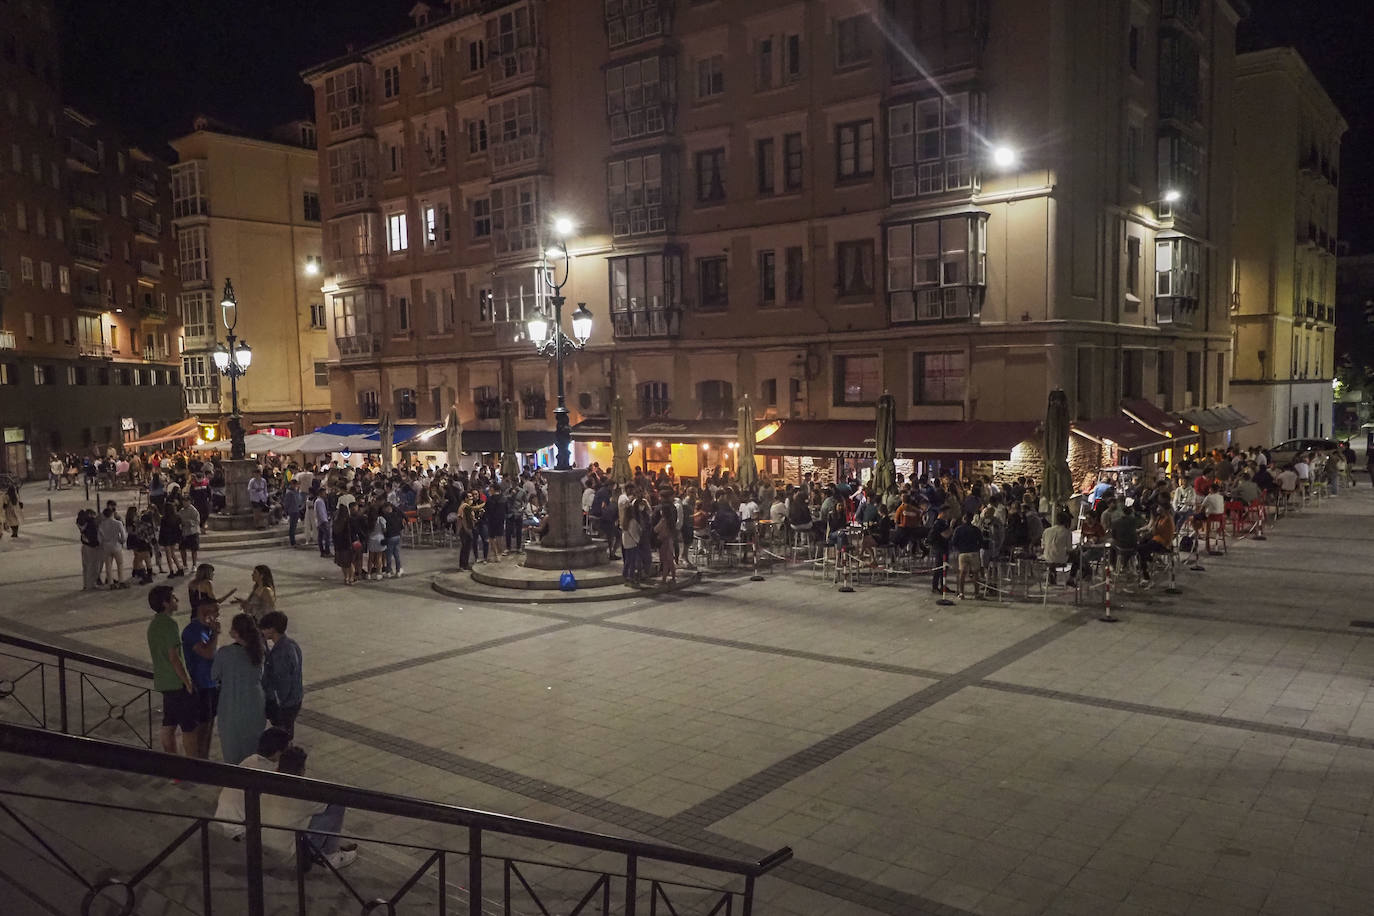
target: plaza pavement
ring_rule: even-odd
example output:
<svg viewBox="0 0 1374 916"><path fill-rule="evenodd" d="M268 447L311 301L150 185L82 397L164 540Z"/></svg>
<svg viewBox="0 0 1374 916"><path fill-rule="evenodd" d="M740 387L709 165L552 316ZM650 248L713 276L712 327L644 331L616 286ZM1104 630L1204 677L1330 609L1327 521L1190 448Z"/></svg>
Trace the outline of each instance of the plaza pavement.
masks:
<svg viewBox="0 0 1374 916"><path fill-rule="evenodd" d="M711 578L673 595L601 603L505 606L444 598L429 589L429 577L454 565L450 550L406 550L404 579L347 587L312 547L213 554L219 588L246 587L253 564L269 563L306 661L307 697L298 738L311 752L312 775L447 802L749 857L789 844L797 857L760 882L760 914L1272 914L1369 913L1374 884L1374 699L1374 631L1350 623L1374 616L1374 493L1367 485L1279 523L1267 541L1233 543L1230 556L1206 559L1206 572L1180 571L1181 595L1116 593L1120 624L1098 623L1098 608L1062 603L937 607L924 581L868 586L846 595L796 569L754 584L744 576ZM144 591L81 593L71 493L63 493L54 523L37 522L0 547L0 630L146 664ZM455 839L433 825L355 818L348 830L408 842ZM41 767L0 758L0 771L42 781ZM30 520L41 516L41 484L25 492ZM105 783L97 776L84 788L98 798ZM120 777L119 793L140 791Z"/></svg>

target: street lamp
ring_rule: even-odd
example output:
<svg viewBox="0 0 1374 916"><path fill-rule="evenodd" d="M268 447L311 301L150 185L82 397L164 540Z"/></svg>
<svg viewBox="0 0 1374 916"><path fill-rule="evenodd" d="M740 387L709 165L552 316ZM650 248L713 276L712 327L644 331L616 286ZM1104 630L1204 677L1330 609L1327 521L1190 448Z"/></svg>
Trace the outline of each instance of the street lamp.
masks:
<svg viewBox="0 0 1374 916"><path fill-rule="evenodd" d="M583 348L591 337L593 318L585 303L579 303L572 316L573 335L569 337L562 329L562 309L565 302L562 291L570 276L570 259L567 247L567 237L575 228L571 220L562 216L553 222L557 242L546 250L543 264L539 269L541 279L551 293L552 317L539 310L527 321L528 334L539 354L554 357L557 392L557 406L555 410L555 426L556 470L571 470L571 432L568 411L566 407L564 361L566 356Z"/></svg>
<svg viewBox="0 0 1374 916"><path fill-rule="evenodd" d="M227 347L221 343L213 351L213 361L218 371L231 380L231 415L229 419L229 428L231 439L230 459L236 461L246 459L246 451L238 401L237 380L246 374L252 359L252 351L246 342L236 337L235 332L238 316L238 307L231 280L227 277L221 302L222 319L227 331Z"/></svg>

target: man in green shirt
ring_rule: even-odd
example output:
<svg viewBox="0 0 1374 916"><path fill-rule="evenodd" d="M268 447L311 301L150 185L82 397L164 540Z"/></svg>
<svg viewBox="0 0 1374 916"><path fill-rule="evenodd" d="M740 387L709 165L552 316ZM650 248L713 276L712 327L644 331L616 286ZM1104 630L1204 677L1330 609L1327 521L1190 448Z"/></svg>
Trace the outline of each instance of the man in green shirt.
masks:
<svg viewBox="0 0 1374 916"><path fill-rule="evenodd" d="M161 585L152 589L147 599L155 616L147 628L147 638L153 669L153 688L162 694L163 717L160 735L162 748L166 753L177 754L176 732L179 727L182 732L182 744L186 756L196 756L196 732L199 725L199 715L194 686L184 662L180 628L174 618L179 601L172 586Z"/></svg>

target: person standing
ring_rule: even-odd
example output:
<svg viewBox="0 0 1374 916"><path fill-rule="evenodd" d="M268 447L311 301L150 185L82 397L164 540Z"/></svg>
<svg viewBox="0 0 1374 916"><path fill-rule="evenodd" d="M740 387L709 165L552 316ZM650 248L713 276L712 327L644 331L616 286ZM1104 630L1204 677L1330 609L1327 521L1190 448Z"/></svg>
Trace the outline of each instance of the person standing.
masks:
<svg viewBox="0 0 1374 916"><path fill-rule="evenodd" d="M98 529L105 576L111 589L129 588L128 582L124 580L123 553L127 538L127 533L123 524L117 516L114 506L110 505L103 510Z"/></svg>
<svg viewBox="0 0 1374 916"><path fill-rule="evenodd" d="M399 578L404 572L401 562L400 547L405 523L404 516L401 510L388 501L381 507L381 517L384 521L385 573L389 578Z"/></svg>
<svg viewBox="0 0 1374 916"><path fill-rule="evenodd" d="M332 536L330 512L325 492L321 489L316 489L313 504L313 508L315 523L314 528L321 558L331 557Z"/></svg>
<svg viewBox="0 0 1374 916"><path fill-rule="evenodd" d="M189 500L177 499L176 517L181 527L180 556L182 569L197 565L200 540L200 533L203 520L198 509ZM187 556L189 552L190 558L188 562Z"/></svg>
<svg viewBox="0 0 1374 916"><path fill-rule="evenodd" d="M61 479L66 466L55 453L51 458L49 466L48 490L60 490Z"/></svg>
<svg viewBox="0 0 1374 916"><path fill-rule="evenodd" d="M197 756L195 735L198 725L198 711L195 687L185 664L180 632L174 618L179 601L172 586L158 585L149 592L148 603L155 616L147 628L147 641L153 668L153 686L162 696L163 715L160 732L161 748L166 753L177 754L176 732L181 729L183 753L189 757Z"/></svg>
<svg viewBox="0 0 1374 916"><path fill-rule="evenodd" d="M222 758L226 763L237 764L255 752L258 740L266 726L264 693L262 685L265 651L262 636L252 615L240 613L233 617L230 628L232 643L217 650L212 663L211 677L219 686L218 711Z"/></svg>
<svg viewBox="0 0 1374 916"><path fill-rule="evenodd" d="M22 515L23 503L20 499L16 487L12 485L6 488L4 494L0 498L0 515L3 515L4 526L10 530L12 539L18 537L19 528L22 523Z"/></svg>
<svg viewBox="0 0 1374 916"><path fill-rule="evenodd" d="M82 565L83 590L93 590L98 586L103 556L100 548L99 535L100 514L88 509L81 509L76 520L80 538Z"/></svg>
<svg viewBox="0 0 1374 916"><path fill-rule="evenodd" d="M290 480L283 492L281 500L282 511L288 521L288 531L289 545L293 548L297 546L296 537L297 528L301 518L303 502L298 483L294 480Z"/></svg>
<svg viewBox="0 0 1374 916"><path fill-rule="evenodd" d="M219 605L211 599L194 606L192 619L182 631L181 640L185 663L194 688L197 724L194 736L194 756L204 759L208 758L210 741L216 715L219 689L212 672L220 634Z"/></svg>
<svg viewBox="0 0 1374 916"><path fill-rule="evenodd" d="M294 724L303 703L303 659L299 645L287 635L288 619L286 614L274 610L261 618L260 629L268 645L262 680L266 704L266 716L273 726L285 730L288 735L294 736Z"/></svg>
<svg viewBox="0 0 1374 916"><path fill-rule="evenodd" d="M329 528L321 528L321 539L326 538L325 531L329 532L328 537L332 540L334 563L340 568L346 585L353 585L355 577L354 566L353 536L348 508L341 505L336 511L332 522Z"/></svg>
<svg viewBox="0 0 1374 916"><path fill-rule="evenodd" d="M247 613L257 621L263 619L264 615L275 610L275 588L274 577L270 567L264 564L257 564L252 571L252 587L248 596L241 599L233 599L243 612Z"/></svg>

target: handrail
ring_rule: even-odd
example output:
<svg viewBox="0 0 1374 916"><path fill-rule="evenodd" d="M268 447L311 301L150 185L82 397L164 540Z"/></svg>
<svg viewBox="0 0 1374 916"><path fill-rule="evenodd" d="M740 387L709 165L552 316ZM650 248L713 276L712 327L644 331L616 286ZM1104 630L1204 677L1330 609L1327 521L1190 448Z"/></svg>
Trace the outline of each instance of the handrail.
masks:
<svg viewBox="0 0 1374 916"><path fill-rule="evenodd" d="M23 638L0 632L0 645L7 645L60 658L129 675L153 678L152 669L127 664L113 660Z"/></svg>
<svg viewBox="0 0 1374 916"><path fill-rule="evenodd" d="M689 867L702 868L752 878L760 876L793 856L791 847L783 847L758 861L739 860L659 844L559 826L555 824L268 771L260 771L215 761L188 758L152 750L0 722L0 752L97 767L138 774L289 797L389 815L431 821L595 849ZM128 674L151 677L149 670L0 633L0 642Z"/></svg>

